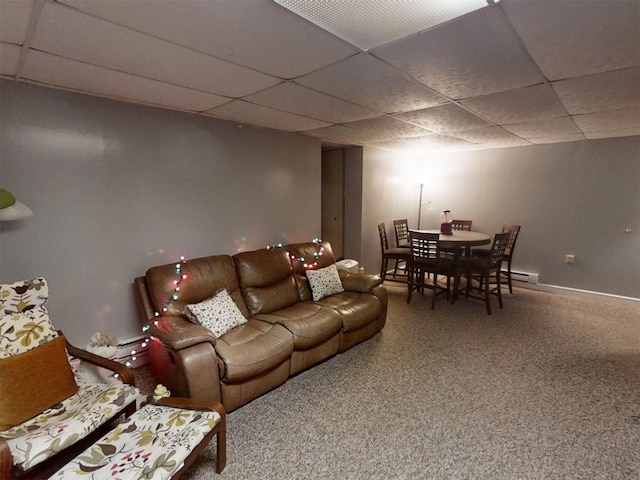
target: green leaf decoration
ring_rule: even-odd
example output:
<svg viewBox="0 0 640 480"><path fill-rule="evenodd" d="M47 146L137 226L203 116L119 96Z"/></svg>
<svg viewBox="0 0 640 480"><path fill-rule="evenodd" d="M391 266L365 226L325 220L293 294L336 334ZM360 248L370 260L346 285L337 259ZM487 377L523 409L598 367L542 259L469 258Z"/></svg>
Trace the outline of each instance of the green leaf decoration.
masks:
<svg viewBox="0 0 640 480"><path fill-rule="evenodd" d="M174 449L166 455L162 455L151 465L146 466L141 473L141 479L147 480L151 479L154 475L154 473L157 469L161 468L169 472L173 471L176 465L176 460L169 460L176 453Z"/></svg>

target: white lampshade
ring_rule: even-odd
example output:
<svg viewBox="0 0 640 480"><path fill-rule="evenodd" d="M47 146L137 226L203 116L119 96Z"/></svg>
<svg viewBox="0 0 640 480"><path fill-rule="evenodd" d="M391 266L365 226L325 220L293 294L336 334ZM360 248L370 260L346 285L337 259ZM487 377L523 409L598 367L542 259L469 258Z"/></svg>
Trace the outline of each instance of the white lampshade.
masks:
<svg viewBox="0 0 640 480"><path fill-rule="evenodd" d="M23 219L32 216L33 214L32 210L21 202L17 201L13 195L8 191L4 189L0 189L0 221L11 221Z"/></svg>

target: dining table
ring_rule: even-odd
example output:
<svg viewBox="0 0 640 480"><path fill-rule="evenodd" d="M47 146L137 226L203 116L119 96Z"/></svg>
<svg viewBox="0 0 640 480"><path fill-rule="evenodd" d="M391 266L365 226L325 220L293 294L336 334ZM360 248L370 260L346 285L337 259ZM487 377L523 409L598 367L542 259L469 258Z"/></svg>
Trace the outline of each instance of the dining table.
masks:
<svg viewBox="0 0 640 480"><path fill-rule="evenodd" d="M487 245L487 244L491 243L491 236L481 232L471 231L453 230L451 234L444 234L439 231L441 230L418 230L419 232L430 233L439 233L439 243L441 247L448 248L464 247L467 248L475 246Z"/></svg>
<svg viewBox="0 0 640 480"><path fill-rule="evenodd" d="M471 247L486 245L491 243L492 238L490 235L480 232L464 230L454 230L449 234L443 234L440 230L418 230L419 232L430 233L432 234L437 233L439 234L439 243L440 247L454 252L454 260L457 261L462 251L464 250L467 257L471 256Z"/></svg>

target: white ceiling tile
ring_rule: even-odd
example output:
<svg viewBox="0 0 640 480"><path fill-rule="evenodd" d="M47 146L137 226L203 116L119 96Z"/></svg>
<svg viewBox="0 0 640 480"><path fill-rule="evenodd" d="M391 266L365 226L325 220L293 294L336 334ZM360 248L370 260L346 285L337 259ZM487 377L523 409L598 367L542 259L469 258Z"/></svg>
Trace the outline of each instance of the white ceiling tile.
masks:
<svg viewBox="0 0 640 480"><path fill-rule="evenodd" d="M500 0L467 0L489 6L366 53L270 0L0 0L0 70L4 77L95 95L225 118L236 122L289 131L312 132L326 143L344 145L401 144L414 139L420 150L479 149L633 135L638 133L640 89L640 0ZM352 18L337 18L349 28L365 28L364 35L382 33L413 6L423 10L438 23L443 8L453 6L453 0L394 2L375 0L369 12L364 1L334 2L295 0L323 10L341 7L359 14ZM539 67L553 75L571 75L595 71L599 74L551 82L552 90ZM391 9L386 18L373 18L379 9ZM367 26L371 21L380 22L380 31ZM422 19L408 18L408 24Z"/></svg>
<svg viewBox="0 0 640 480"><path fill-rule="evenodd" d="M528 50L549 80L557 80L618 69L640 64L640 3L636 0L596 0L568 1L546 0L529 1L503 0L500 4L525 44Z"/></svg>
<svg viewBox="0 0 640 480"><path fill-rule="evenodd" d="M382 116L358 121L345 124L345 126L359 130L375 134L378 139L403 138L424 136L428 131L422 128L386 115Z"/></svg>
<svg viewBox="0 0 640 480"><path fill-rule="evenodd" d="M394 117L419 125L434 131L443 133L460 131L483 127L490 124L455 104L451 103L446 105L394 115Z"/></svg>
<svg viewBox="0 0 640 480"><path fill-rule="evenodd" d="M551 84L570 114L579 114L618 109L630 106L640 105L640 66L626 69L555 82Z"/></svg>
<svg viewBox="0 0 640 480"><path fill-rule="evenodd" d="M553 134L545 135L537 137L528 138L528 140L534 144L542 144L559 143L579 141L585 140L587 138L584 134L580 133L555 133Z"/></svg>
<svg viewBox="0 0 640 480"><path fill-rule="evenodd" d="M82 13L68 7L51 3L47 3L42 13L32 47L44 51L88 63L210 93L232 97L237 97L258 91L281 82L281 80L167 42L156 38L127 29Z"/></svg>
<svg viewBox="0 0 640 480"><path fill-rule="evenodd" d="M63 0L63 2L82 10L131 28L177 43L231 62L246 66L262 72L288 79L307 73L345 58L358 52L356 48L286 10L269 0L253 0L249 1L225 0L206 1L190 0L175 1L157 0L153 2L138 1L118 2L107 0ZM151 8L154 14L149 14Z"/></svg>
<svg viewBox="0 0 640 480"><path fill-rule="evenodd" d="M633 107L618 110L578 115L573 117L577 125L586 135L599 132L631 131L635 130L640 135L640 107Z"/></svg>
<svg viewBox="0 0 640 480"><path fill-rule="evenodd" d="M581 134L573 119L567 115L562 117L554 118L530 121L519 123L502 125L503 128L523 138L531 140L532 138L545 137L550 137L568 135Z"/></svg>
<svg viewBox="0 0 640 480"><path fill-rule="evenodd" d="M0 3L0 41L5 42L12 43L17 45L21 45L25 42L26 34L29 24L30 17L33 6L33 0L2 0Z"/></svg>
<svg viewBox="0 0 640 480"><path fill-rule="evenodd" d="M487 6L486 0L439 0L400 2L381 2L377 0L351 2L347 1L323 2L303 0L274 0L279 4L341 38L365 50L403 38Z"/></svg>
<svg viewBox="0 0 640 480"><path fill-rule="evenodd" d="M438 92L454 99L461 99L540 83L544 80L538 70L521 51L519 43L505 23L503 16L497 7L491 7L474 13L437 27L424 33L372 50L374 55L395 66Z"/></svg>
<svg viewBox="0 0 640 480"><path fill-rule="evenodd" d="M181 110L196 111L204 111L228 101L226 98L159 82L78 62L73 61L56 56L32 50L28 55L23 73L24 78L41 82L47 85L124 100L137 102Z"/></svg>
<svg viewBox="0 0 640 480"><path fill-rule="evenodd" d="M456 132L455 137L472 143L476 143L495 148L530 145L531 143L512 134L497 126L490 126L483 128L461 132Z"/></svg>
<svg viewBox="0 0 640 480"><path fill-rule="evenodd" d="M287 82L256 94L245 97L247 101L272 108L316 119L334 123L344 123L377 116L381 113L364 107L329 96L309 89L291 82Z"/></svg>
<svg viewBox="0 0 640 480"><path fill-rule="evenodd" d="M480 147L475 144L453 137L435 133L416 138L398 139L386 142L375 143L374 146L396 150L400 150L410 152L418 152L426 150L424 149L439 151L453 151L476 150Z"/></svg>
<svg viewBox="0 0 640 480"><path fill-rule="evenodd" d="M288 131L300 131L321 128L331 125L329 123L284 112L238 100L207 111L206 113L216 117L249 124Z"/></svg>
<svg viewBox="0 0 640 480"><path fill-rule="evenodd" d="M628 129L614 129L604 130L592 132L587 132L584 134L587 139L592 139L615 138L633 136L640 136L640 128L630 128Z"/></svg>
<svg viewBox="0 0 640 480"><path fill-rule="evenodd" d="M296 79L296 83L360 104L381 112L389 113L409 111L428 107L445 103L446 99L432 92L422 84L409 78L391 66L368 54L362 53L345 60Z"/></svg>
<svg viewBox="0 0 640 480"><path fill-rule="evenodd" d="M305 131L304 134L320 138L324 140L328 140L341 143L361 145L375 141L376 137L375 135L371 133L353 129L342 125L333 125L328 127L324 128Z"/></svg>
<svg viewBox="0 0 640 480"><path fill-rule="evenodd" d="M522 122L523 121L557 117L566 114L566 110L549 84L537 85L464 100L459 103L479 116L491 122L499 124Z"/></svg>
<svg viewBox="0 0 640 480"><path fill-rule="evenodd" d="M0 73L3 75L15 76L21 50L21 47L3 42L4 43L0 43Z"/></svg>

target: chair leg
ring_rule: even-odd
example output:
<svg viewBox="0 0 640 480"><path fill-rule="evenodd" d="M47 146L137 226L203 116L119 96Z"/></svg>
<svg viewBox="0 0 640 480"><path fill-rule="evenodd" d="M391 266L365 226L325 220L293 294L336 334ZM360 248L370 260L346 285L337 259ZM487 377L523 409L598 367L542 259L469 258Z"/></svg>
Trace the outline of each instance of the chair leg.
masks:
<svg viewBox="0 0 640 480"><path fill-rule="evenodd" d="M513 294L512 285L511 265L511 260L509 257L507 264L507 277L509 289L510 294Z"/></svg>
<svg viewBox="0 0 640 480"><path fill-rule="evenodd" d="M437 272L433 272L433 284L431 308L433 311L435 308L435 304L437 292Z"/></svg>
<svg viewBox="0 0 640 480"><path fill-rule="evenodd" d="M466 274L466 288L465 290L466 298L469 298L473 280L473 274L471 271L467 271ZM480 281L481 283L481 278Z"/></svg>
<svg viewBox="0 0 640 480"><path fill-rule="evenodd" d="M216 437L216 473L220 474L226 466L226 414L221 418Z"/></svg>
<svg viewBox="0 0 640 480"><path fill-rule="evenodd" d="M486 279L484 279L484 275L483 274L484 285L485 295L485 299L486 307L488 315L491 315L490 296L490 287L489 276L488 274Z"/></svg>
<svg viewBox="0 0 640 480"><path fill-rule="evenodd" d="M502 309L503 307L501 292L501 284L500 272L499 268L496 272L497 293L500 308Z"/></svg>
<svg viewBox="0 0 640 480"><path fill-rule="evenodd" d="M460 272L457 268L454 272L454 276L453 291L451 295L451 302L453 305L457 299L460 277Z"/></svg>
<svg viewBox="0 0 640 480"><path fill-rule="evenodd" d="M384 282L386 275L387 263L387 259L383 257L382 261L380 275L381 278Z"/></svg>
<svg viewBox="0 0 640 480"><path fill-rule="evenodd" d="M414 274L413 269L409 269L408 272L407 284L408 288L407 293L407 303L410 303L413 286Z"/></svg>
<svg viewBox="0 0 640 480"><path fill-rule="evenodd" d="M450 272L448 272L447 277L447 284L446 299L449 300L451 295L451 285L450 280L451 282L451 277Z"/></svg>

